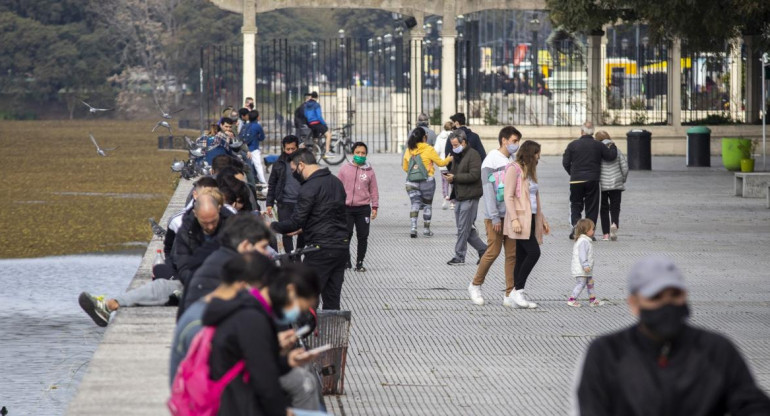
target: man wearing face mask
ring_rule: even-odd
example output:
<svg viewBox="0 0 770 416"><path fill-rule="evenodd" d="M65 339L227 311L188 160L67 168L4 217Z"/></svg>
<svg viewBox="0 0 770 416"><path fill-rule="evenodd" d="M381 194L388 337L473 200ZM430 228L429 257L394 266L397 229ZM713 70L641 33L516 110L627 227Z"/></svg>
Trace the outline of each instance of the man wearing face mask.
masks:
<svg viewBox="0 0 770 416"><path fill-rule="evenodd" d="M297 203L291 217L282 219L271 224L272 231L286 235L294 235L300 232L305 235L306 244L318 247L320 250L304 254L304 264L314 269L319 275L324 310L340 310L340 297L344 276L345 266L349 258L349 243L345 205L346 193L342 182L326 168L320 168L312 153L306 149L300 149L292 155L290 165L294 175L301 184Z"/></svg>
<svg viewBox="0 0 770 416"><path fill-rule="evenodd" d="M686 287L682 274L671 260L662 256L652 256L642 260L633 267L628 279L629 296L628 301L631 312L639 318L639 323L622 331L601 337L590 344L578 371L572 405L572 415L686 415L690 416L723 415L770 415L770 400L757 386L745 362L734 345L722 335L691 326L686 321L689 316Z"/></svg>
<svg viewBox="0 0 770 416"><path fill-rule="evenodd" d="M513 160L514 154L518 150L521 134L514 126L505 126L499 133L498 139L500 147L488 153L481 166L481 176L485 209L485 225L487 237L487 249L481 259L476 273L468 288L471 301L479 306L485 304L481 292L481 287L490 268L499 255L503 246L505 250L504 260L506 287L504 303L510 302L510 294L514 287L514 278L513 274L516 258L516 241L505 236L503 232L503 223L506 210L503 195L505 173Z"/></svg>

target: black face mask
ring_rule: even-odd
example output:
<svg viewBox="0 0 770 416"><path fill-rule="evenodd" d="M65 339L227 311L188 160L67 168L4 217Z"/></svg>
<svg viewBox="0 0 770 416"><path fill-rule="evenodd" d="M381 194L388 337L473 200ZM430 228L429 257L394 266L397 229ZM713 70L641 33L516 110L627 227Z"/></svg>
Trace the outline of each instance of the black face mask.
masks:
<svg viewBox="0 0 770 416"><path fill-rule="evenodd" d="M292 172L292 176L301 184L305 182L305 180L301 174L297 170L293 170Z"/></svg>
<svg viewBox="0 0 770 416"><path fill-rule="evenodd" d="M640 322L651 332L658 337L665 341L670 341L677 337L684 329L686 320L690 314L689 307L687 304L681 305L668 304L655 309L640 309Z"/></svg>

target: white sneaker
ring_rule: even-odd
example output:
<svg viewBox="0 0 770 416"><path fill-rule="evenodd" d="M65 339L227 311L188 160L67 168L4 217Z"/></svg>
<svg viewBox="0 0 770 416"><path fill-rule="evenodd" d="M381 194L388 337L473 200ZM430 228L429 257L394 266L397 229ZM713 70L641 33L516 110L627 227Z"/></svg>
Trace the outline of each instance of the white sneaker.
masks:
<svg viewBox="0 0 770 416"><path fill-rule="evenodd" d="M470 297L471 301L475 304L480 306L484 304L484 300L482 296L481 290L481 286L473 285L473 283L469 283L468 290Z"/></svg>
<svg viewBox="0 0 770 416"><path fill-rule="evenodd" d="M513 308L517 308L517 307L512 297L514 293L513 290L510 295L504 297L503 302L503 306Z"/></svg>
<svg viewBox="0 0 770 416"><path fill-rule="evenodd" d="M524 302L518 302L517 300L517 303L520 307L530 309L534 309L538 307L536 303L529 301L526 293L524 289L518 290L519 294L519 299L523 301Z"/></svg>
<svg viewBox="0 0 770 416"><path fill-rule="evenodd" d="M449 207L449 202L448 200L444 200L442 204L442 210L447 210Z"/></svg>
<svg viewBox="0 0 770 416"><path fill-rule="evenodd" d="M610 240L613 241L617 241L617 232L618 228L616 224L612 223L610 227Z"/></svg>

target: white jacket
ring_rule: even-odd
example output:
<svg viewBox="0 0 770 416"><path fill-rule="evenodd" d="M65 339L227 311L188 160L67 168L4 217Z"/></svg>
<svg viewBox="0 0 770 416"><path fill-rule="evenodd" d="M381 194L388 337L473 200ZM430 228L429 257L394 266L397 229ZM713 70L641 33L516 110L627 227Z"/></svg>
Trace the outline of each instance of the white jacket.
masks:
<svg viewBox="0 0 770 416"><path fill-rule="evenodd" d="M594 262L594 252L591 238L583 234L576 240L573 246L573 252L571 266L572 277L582 277L593 276ZM586 273L584 269L586 266L590 267L590 272Z"/></svg>

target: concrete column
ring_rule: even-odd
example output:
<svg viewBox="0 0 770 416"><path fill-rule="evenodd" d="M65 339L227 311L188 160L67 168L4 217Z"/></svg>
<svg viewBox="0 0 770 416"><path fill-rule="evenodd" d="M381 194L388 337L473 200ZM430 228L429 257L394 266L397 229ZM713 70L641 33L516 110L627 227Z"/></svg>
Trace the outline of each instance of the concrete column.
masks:
<svg viewBox="0 0 770 416"><path fill-rule="evenodd" d="M730 110L730 115L733 120L743 120L743 115L741 110L742 104L742 59L741 55L742 39L736 38L731 40L730 63L730 100L729 104Z"/></svg>
<svg viewBox="0 0 770 416"><path fill-rule="evenodd" d="M602 96L604 91L602 87L604 83L602 79L602 72L603 61L601 51L602 37L603 33L593 32L588 37L587 76L586 90L587 92L587 111L586 118L594 123L594 125L600 125L602 121Z"/></svg>
<svg viewBox="0 0 770 416"><path fill-rule="evenodd" d="M762 67L759 40L757 36L744 36L744 42L746 49L747 62L746 66L745 95L746 103L745 122L749 124L753 124L761 121L760 112L762 108L761 84L762 80Z"/></svg>
<svg viewBox="0 0 770 416"><path fill-rule="evenodd" d="M256 36L257 32L256 21L256 7L255 0L243 0L243 24L242 28L243 40L243 101L238 105L241 105L246 97L252 97L256 99Z"/></svg>
<svg viewBox="0 0 770 416"><path fill-rule="evenodd" d="M681 49L681 40L677 38L672 43L668 60L667 70L668 86L668 124L677 127L681 126Z"/></svg>
<svg viewBox="0 0 770 416"><path fill-rule="evenodd" d="M456 16L453 8L449 12L445 7L445 12L442 18L443 21L442 34L441 87L441 111L442 123L448 120L450 116L456 112L456 67L455 62L456 26ZM445 6L451 1L445 1Z"/></svg>
<svg viewBox="0 0 770 416"><path fill-rule="evenodd" d="M603 112L608 109L607 98L607 72L606 68L607 50L607 46L608 40L606 27L603 31L604 33L601 38L601 45L600 52L601 62L600 66L601 92L601 105L602 113L599 118L602 120L602 124L604 124L610 120L604 120Z"/></svg>
<svg viewBox="0 0 770 416"><path fill-rule="evenodd" d="M422 101L423 93L422 89L423 69L423 52L422 43L425 35L423 30L424 12L416 12L414 16L418 24L410 31L410 46L411 50L410 75L410 105L411 109L412 125L416 125L416 118L423 110Z"/></svg>

